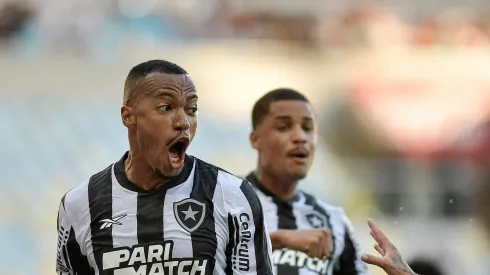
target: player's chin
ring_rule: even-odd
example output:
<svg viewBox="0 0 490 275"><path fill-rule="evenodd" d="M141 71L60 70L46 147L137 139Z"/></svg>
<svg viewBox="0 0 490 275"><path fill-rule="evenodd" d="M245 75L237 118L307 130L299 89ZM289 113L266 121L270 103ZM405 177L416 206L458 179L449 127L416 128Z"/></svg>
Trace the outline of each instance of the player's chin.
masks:
<svg viewBox="0 0 490 275"><path fill-rule="evenodd" d="M172 159L168 157L166 158L161 160L157 170L162 177L169 178L173 177L178 176L181 171L182 171L183 165L183 161L181 162L177 162L176 164L175 160Z"/></svg>
<svg viewBox="0 0 490 275"><path fill-rule="evenodd" d="M160 168L158 169L157 170L161 177L166 178L172 178L178 176L182 169L180 168L175 168L171 165L169 164L165 164L167 165L160 165Z"/></svg>
<svg viewBox="0 0 490 275"><path fill-rule="evenodd" d="M294 167L293 169L289 169L289 173L288 173L292 179L296 180L300 180L305 178L307 176L308 172L308 168L306 167Z"/></svg>

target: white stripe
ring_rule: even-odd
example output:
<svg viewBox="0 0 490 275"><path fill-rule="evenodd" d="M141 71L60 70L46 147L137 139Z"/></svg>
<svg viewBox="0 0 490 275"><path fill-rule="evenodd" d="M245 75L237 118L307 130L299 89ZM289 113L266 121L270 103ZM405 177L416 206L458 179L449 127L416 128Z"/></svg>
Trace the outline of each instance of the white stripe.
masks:
<svg viewBox="0 0 490 275"><path fill-rule="evenodd" d="M215 231L217 240L216 259L213 275L220 275L225 274L224 271L227 265L226 258L226 247L228 242L233 240L229 240L228 221L228 212L226 207L225 200L223 194L223 184L227 184L217 180L217 184L213 196L213 214L215 221ZM238 228L235 230L239 230Z"/></svg>
<svg viewBox="0 0 490 275"><path fill-rule="evenodd" d="M117 221L122 225L107 223L105 226L106 230L112 230L113 244L114 248L126 246L131 247L138 243L137 234L137 219L136 215L137 211L137 203L138 193L122 187L119 182L118 182L114 172L114 164L112 167L112 216L114 217L120 215L126 214L126 216Z"/></svg>
<svg viewBox="0 0 490 275"><path fill-rule="evenodd" d="M261 202L263 208L264 216L266 223L268 232L271 233L277 231L279 226L278 225L279 219L277 214L278 212L278 208L276 204L272 201L272 197L270 197L264 194L264 193L257 189L255 189L258 196ZM273 273L277 275L277 265L273 264L275 265L272 265Z"/></svg>
<svg viewBox="0 0 490 275"><path fill-rule="evenodd" d="M79 185L67 193L65 197L65 209L67 213L69 213L73 228L75 232L75 238L79 245L83 255L87 256L89 264L94 268L95 274L99 274L99 272L95 261L91 239L91 220L89 204L88 187L88 180L86 183Z"/></svg>
<svg viewBox="0 0 490 275"><path fill-rule="evenodd" d="M257 189L255 189L258 196L262 205L265 219L267 224L267 228L269 232L274 232L278 230L278 217L277 213L278 209L276 204L272 201L272 197L270 197L264 194L264 193Z"/></svg>
<svg viewBox="0 0 490 275"><path fill-rule="evenodd" d="M239 233L239 243L248 245L248 256L250 267L250 271L246 272L239 272L235 269L233 274L250 274L250 272L256 271L256 259L255 244L254 240L256 227L253 214L248 200L243 193L240 188L242 180L232 175L222 171L218 171L218 177L217 181L222 187L224 198L228 204L230 214L235 216L239 219L239 224L245 223L249 224L247 229L242 227L238 229ZM248 242L244 237L245 231L253 232ZM244 213L248 214L248 221L246 217L240 215Z"/></svg>
<svg viewBox="0 0 490 275"><path fill-rule="evenodd" d="M195 170L195 160L193 167L188 179L185 182L174 187L168 190L167 191L164 202L163 216L164 239L170 239L175 240L175 243L172 256L175 258L188 258L193 257L192 240L190 234L182 228L176 219L173 211L174 203L189 198L192 190Z"/></svg>

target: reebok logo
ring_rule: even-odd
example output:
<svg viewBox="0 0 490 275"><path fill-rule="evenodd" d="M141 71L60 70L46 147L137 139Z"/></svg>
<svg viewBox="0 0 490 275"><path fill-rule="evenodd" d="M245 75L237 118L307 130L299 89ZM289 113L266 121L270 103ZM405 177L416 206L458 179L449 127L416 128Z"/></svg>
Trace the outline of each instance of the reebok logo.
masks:
<svg viewBox="0 0 490 275"><path fill-rule="evenodd" d="M114 224L118 225L122 225L122 223L118 222L121 219L127 216L127 214L120 214L122 215L118 215L111 217L113 218L108 219L104 219L99 222L103 223L101 227L99 228L102 229L108 228L110 227Z"/></svg>

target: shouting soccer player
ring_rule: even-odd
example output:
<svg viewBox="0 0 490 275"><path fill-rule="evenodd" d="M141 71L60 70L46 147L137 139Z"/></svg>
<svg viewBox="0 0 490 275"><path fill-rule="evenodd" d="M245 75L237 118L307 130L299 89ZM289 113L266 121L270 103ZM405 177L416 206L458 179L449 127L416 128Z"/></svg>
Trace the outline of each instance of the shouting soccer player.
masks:
<svg viewBox="0 0 490 275"><path fill-rule="evenodd" d="M271 246L260 202L251 185L217 167L185 153L196 132L198 97L193 82L185 70L170 62L159 60L153 60L138 65L131 69L125 83L123 105L121 109L122 123L128 128L129 150L118 161L92 176L88 181L70 190L61 200L58 217L58 249L56 267L58 274L82 275L86 274L137 275L160 274L225 275L272 274Z"/></svg>
<svg viewBox="0 0 490 275"><path fill-rule="evenodd" d="M250 136L251 145L258 151L259 158L256 170L248 175L246 179L255 186L264 209L273 247L273 263L278 275L311 275L315 274L354 275L367 274L367 267L360 259L361 255L350 222L341 208L335 207L319 200L313 196L298 189L298 182L306 176L312 164L317 138L315 118L310 104L306 98L298 92L290 89L277 89L266 94L256 102L252 112L252 122L253 130Z"/></svg>

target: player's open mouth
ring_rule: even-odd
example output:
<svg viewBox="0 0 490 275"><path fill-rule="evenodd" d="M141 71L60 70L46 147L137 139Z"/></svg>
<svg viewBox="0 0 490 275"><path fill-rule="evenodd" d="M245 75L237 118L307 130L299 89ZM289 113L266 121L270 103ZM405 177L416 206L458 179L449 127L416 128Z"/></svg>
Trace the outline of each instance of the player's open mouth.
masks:
<svg viewBox="0 0 490 275"><path fill-rule="evenodd" d="M309 154L308 150L301 148L297 148L299 149L296 149L289 151L287 155L294 161L300 163L306 163L308 159L309 155Z"/></svg>
<svg viewBox="0 0 490 275"><path fill-rule="evenodd" d="M185 153L187 148L190 142L188 137L182 137L177 139L169 146L169 157L171 162L175 168L179 168L183 163L185 158Z"/></svg>

